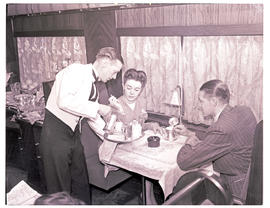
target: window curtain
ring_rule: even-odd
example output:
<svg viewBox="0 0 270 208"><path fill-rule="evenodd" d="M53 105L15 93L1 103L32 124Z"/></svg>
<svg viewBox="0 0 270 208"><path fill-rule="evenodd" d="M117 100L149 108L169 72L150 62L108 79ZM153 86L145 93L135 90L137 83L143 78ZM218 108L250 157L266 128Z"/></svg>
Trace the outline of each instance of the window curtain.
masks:
<svg viewBox="0 0 270 208"><path fill-rule="evenodd" d="M231 105L247 105L252 109L258 121L263 118L262 106L263 100L263 36L220 36L210 37L206 37L184 37L181 47L181 37L121 37L121 42L122 54L126 63L127 69L132 67L143 70L147 73L148 81L146 88L141 97L145 103L146 109L153 111L171 115L176 113L175 110L165 104L168 100L173 88L178 84L183 85L184 97L184 118L190 122L210 124L210 121L203 118L197 107L198 88L205 82L211 79L220 79L227 83L231 92Z"/></svg>
<svg viewBox="0 0 270 208"><path fill-rule="evenodd" d="M49 81L54 80L57 72L68 65L75 62L84 64L86 63L85 42L84 37L17 37L18 52L20 73L20 80L22 88L25 89L30 90L35 88L45 81Z"/></svg>
<svg viewBox="0 0 270 208"><path fill-rule="evenodd" d="M141 99L145 104L146 109L152 111L169 115L177 115L178 110L171 107L165 103L169 103L171 94L174 88L181 83L180 69L181 45L181 37L121 37L121 52L126 65L125 69L134 68L145 71L147 75L147 84L141 95Z"/></svg>

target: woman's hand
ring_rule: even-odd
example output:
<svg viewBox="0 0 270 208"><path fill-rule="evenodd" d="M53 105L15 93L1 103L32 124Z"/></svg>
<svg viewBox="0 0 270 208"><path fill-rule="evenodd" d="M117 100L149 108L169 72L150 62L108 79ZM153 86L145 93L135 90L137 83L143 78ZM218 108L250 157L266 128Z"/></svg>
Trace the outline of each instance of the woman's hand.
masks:
<svg viewBox="0 0 270 208"><path fill-rule="evenodd" d="M166 130L164 128L160 127L158 123L154 122L155 123L151 123L151 128L154 132L156 135L157 133L160 134L162 136L166 135Z"/></svg>
<svg viewBox="0 0 270 208"><path fill-rule="evenodd" d="M109 99L109 102L112 107L116 109L119 113L124 114L125 114L124 110L122 106L117 98L113 96L112 95Z"/></svg>

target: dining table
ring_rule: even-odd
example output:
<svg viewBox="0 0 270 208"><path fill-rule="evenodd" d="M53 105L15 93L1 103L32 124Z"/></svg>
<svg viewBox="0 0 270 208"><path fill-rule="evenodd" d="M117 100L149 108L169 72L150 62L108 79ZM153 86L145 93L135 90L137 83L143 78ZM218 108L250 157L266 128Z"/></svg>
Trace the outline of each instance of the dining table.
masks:
<svg viewBox="0 0 270 208"><path fill-rule="evenodd" d="M187 138L186 136L179 135L173 140L169 140L165 137L154 133L151 129L144 132L142 137L131 142L118 143L110 159L107 163L109 165L124 169L138 174L142 176L142 191L143 203L146 204L145 193L145 178L157 180L159 184L163 191L165 199L172 193L174 187L178 181L181 176L187 172L180 169L177 163L177 155L180 149L184 144ZM151 136L156 136L160 137L160 145L157 147L149 147L147 138Z"/></svg>

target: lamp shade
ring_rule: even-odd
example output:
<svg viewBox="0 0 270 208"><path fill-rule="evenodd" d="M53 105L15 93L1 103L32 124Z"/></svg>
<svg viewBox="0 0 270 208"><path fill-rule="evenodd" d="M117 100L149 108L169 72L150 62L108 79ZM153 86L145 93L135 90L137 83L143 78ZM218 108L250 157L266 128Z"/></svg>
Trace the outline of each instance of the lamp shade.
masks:
<svg viewBox="0 0 270 208"><path fill-rule="evenodd" d="M163 103L172 107L176 107L178 109L179 123L182 123L182 114L183 102L182 97L183 93L182 89L180 85L177 85L177 87L175 87L172 91L171 97L168 98L170 98L167 102Z"/></svg>
<svg viewBox="0 0 270 208"><path fill-rule="evenodd" d="M178 106L182 105L180 103L180 96L178 92L179 91L175 89L174 91L173 89L172 95L170 101L170 103L169 104L177 106Z"/></svg>
<svg viewBox="0 0 270 208"><path fill-rule="evenodd" d="M181 98L181 88L182 87L178 86L172 91L171 97L168 104L173 106L180 107L182 105Z"/></svg>

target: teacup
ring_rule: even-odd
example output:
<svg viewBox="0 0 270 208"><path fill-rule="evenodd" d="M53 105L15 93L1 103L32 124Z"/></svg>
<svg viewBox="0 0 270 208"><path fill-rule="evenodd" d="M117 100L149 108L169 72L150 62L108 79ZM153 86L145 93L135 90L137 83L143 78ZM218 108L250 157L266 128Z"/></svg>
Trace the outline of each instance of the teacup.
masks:
<svg viewBox="0 0 270 208"><path fill-rule="evenodd" d="M173 126L170 126L165 128L166 130L167 136L167 140L172 141L176 140L175 139L173 130Z"/></svg>

